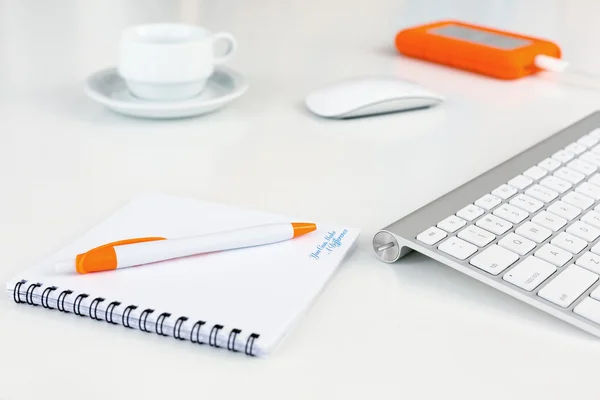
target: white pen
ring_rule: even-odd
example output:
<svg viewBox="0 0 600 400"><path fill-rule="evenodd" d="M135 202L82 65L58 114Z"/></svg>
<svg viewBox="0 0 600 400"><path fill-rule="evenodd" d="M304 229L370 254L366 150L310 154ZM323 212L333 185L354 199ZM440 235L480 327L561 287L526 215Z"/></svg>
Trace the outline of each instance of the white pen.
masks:
<svg viewBox="0 0 600 400"><path fill-rule="evenodd" d="M206 234L198 236L173 239L167 239L160 237L148 237L123 240L106 244L77 255L75 259L66 260L56 263L55 267L58 272L69 272L83 274L137 266L182 257L212 252L270 244L291 239L316 230L316 225L312 223L276 223L227 231Z"/></svg>

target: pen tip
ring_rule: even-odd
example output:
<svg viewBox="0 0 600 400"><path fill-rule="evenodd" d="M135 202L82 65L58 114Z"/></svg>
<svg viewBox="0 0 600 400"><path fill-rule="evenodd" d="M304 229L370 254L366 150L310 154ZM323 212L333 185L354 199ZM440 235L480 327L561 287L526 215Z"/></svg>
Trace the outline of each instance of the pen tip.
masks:
<svg viewBox="0 0 600 400"><path fill-rule="evenodd" d="M312 223L292 223L293 228L294 232L294 238L308 233L316 230L317 229L316 224Z"/></svg>

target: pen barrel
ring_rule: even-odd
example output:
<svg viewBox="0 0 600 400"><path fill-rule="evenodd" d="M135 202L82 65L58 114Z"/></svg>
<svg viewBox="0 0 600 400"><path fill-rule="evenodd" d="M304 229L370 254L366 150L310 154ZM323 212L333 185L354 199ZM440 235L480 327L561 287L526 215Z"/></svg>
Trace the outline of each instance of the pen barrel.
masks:
<svg viewBox="0 0 600 400"><path fill-rule="evenodd" d="M225 250L256 246L274 243L290 239L294 237L294 230L292 224L286 223L284 224L274 224L209 234L194 237L137 243L114 247L117 258L117 268L124 268L182 257Z"/></svg>

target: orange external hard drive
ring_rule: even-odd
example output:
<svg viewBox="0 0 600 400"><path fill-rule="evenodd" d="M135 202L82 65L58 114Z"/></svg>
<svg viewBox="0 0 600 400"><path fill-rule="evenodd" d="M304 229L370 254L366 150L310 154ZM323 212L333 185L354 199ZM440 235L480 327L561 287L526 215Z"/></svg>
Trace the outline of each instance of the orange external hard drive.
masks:
<svg viewBox="0 0 600 400"><path fill-rule="evenodd" d="M396 35L395 42L396 49L403 55L489 76L502 79L516 79L533 74L541 70L535 64L534 60L537 55L544 55L556 58L561 58L561 50L556 44L549 41L505 31L498 30L457 21L449 21L437 22L410 28L401 31Z"/></svg>

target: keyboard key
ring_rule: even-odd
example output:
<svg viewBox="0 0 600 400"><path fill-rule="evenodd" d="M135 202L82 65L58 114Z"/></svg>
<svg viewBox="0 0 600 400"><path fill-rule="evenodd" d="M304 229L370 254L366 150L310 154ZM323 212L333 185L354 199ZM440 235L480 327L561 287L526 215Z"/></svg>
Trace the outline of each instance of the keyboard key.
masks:
<svg viewBox="0 0 600 400"><path fill-rule="evenodd" d="M440 229L436 227L430 227L430 228L421 233L417 236L417 240L418 240L428 245L432 245L438 242L447 236L445 232Z"/></svg>
<svg viewBox="0 0 600 400"><path fill-rule="evenodd" d="M475 256L470 260L470 264L493 275L497 275L518 260L519 256L516 254L497 245L493 245L486 249L479 254Z"/></svg>
<svg viewBox="0 0 600 400"><path fill-rule="evenodd" d="M593 147L590 151L597 154L600 154L600 145L597 145Z"/></svg>
<svg viewBox="0 0 600 400"><path fill-rule="evenodd" d="M588 182L584 182L576 188L575 189L576 192L580 193L592 198L597 201L598 200L600 200L600 187L589 183Z"/></svg>
<svg viewBox="0 0 600 400"><path fill-rule="evenodd" d="M524 172L523 175L530 178L534 180L537 180L547 175L547 171L537 166L533 166Z"/></svg>
<svg viewBox="0 0 600 400"><path fill-rule="evenodd" d="M574 158L574 154L570 152L563 150L561 150L552 155L552 158L562 163L566 163Z"/></svg>
<svg viewBox="0 0 600 400"><path fill-rule="evenodd" d="M458 233L458 237L467 241L479 247L484 247L496 238L494 235L487 231L476 226L469 226Z"/></svg>
<svg viewBox="0 0 600 400"><path fill-rule="evenodd" d="M588 176L592 174L597 171L598 167L590 163L583 161L584 160L575 159L567 164L567 167L573 170Z"/></svg>
<svg viewBox="0 0 600 400"><path fill-rule="evenodd" d="M592 226L580 221L576 221L571 225L567 228L566 232L578 237L588 242L592 242L596 240L600 235L600 230Z"/></svg>
<svg viewBox="0 0 600 400"><path fill-rule="evenodd" d="M600 324L600 302L589 297L587 297L579 303L573 310L573 312L593 322Z"/></svg>
<svg viewBox="0 0 600 400"><path fill-rule="evenodd" d="M503 279L527 291L532 291L556 271L556 267L549 263L533 256L525 258L521 263L517 264L514 268L504 275Z"/></svg>
<svg viewBox="0 0 600 400"><path fill-rule="evenodd" d="M555 160L551 158L546 158L546 159L539 163L538 166L550 172L551 172L558 168L561 164L560 162Z"/></svg>
<svg viewBox="0 0 600 400"><path fill-rule="evenodd" d="M503 247L520 255L524 255L531 251L536 246L534 242L530 240L518 235L514 233L510 233L500 240L497 244Z"/></svg>
<svg viewBox="0 0 600 400"><path fill-rule="evenodd" d="M587 162L592 164L598 167L600 167L600 152L597 153L593 152L587 152L583 154L578 158L580 159Z"/></svg>
<svg viewBox="0 0 600 400"><path fill-rule="evenodd" d="M558 197L558 193L553 190L536 184L527 189L524 193L532 197L545 203L549 203Z"/></svg>
<svg viewBox="0 0 600 400"><path fill-rule="evenodd" d="M567 222L567 220L563 218L551 213L546 211L542 211L533 218L532 221L551 230L555 232L565 226Z"/></svg>
<svg viewBox="0 0 600 400"><path fill-rule="evenodd" d="M595 211L590 211L584 215L580 220L584 222L595 227L596 228L600 229L600 213L599 213Z"/></svg>
<svg viewBox="0 0 600 400"><path fill-rule="evenodd" d="M547 209L550 212L564 218L568 220L572 220L581 214L581 210L578 208L561 201L557 201L549 206Z"/></svg>
<svg viewBox="0 0 600 400"><path fill-rule="evenodd" d="M595 299L598 300L600 300L600 286L599 286L590 293L590 296Z"/></svg>
<svg viewBox="0 0 600 400"><path fill-rule="evenodd" d="M560 193L564 193L572 188L572 184L562 179L552 176L548 176L540 181L540 185L556 191Z"/></svg>
<svg viewBox="0 0 600 400"><path fill-rule="evenodd" d="M580 193L574 192L568 192L561 200L566 203L576 207L582 210L586 210L594 204L594 200Z"/></svg>
<svg viewBox="0 0 600 400"><path fill-rule="evenodd" d="M600 140L600 128L595 128L595 129L591 131L588 135L596 138Z"/></svg>
<svg viewBox="0 0 600 400"><path fill-rule="evenodd" d="M439 245L438 249L460 260L464 260L473 254L477 251L477 247L459 238L455 237L451 237Z"/></svg>
<svg viewBox="0 0 600 400"><path fill-rule="evenodd" d="M597 244L593 246L590 250L592 253L600 255L600 243L597 243Z"/></svg>
<svg viewBox="0 0 600 400"><path fill-rule="evenodd" d="M593 136L587 135L578 140L577 143L587 147L592 147L598 144L599 140Z"/></svg>
<svg viewBox="0 0 600 400"><path fill-rule="evenodd" d="M524 189L533 183L533 180L522 175L519 175L509 181L508 184L520 190Z"/></svg>
<svg viewBox="0 0 600 400"><path fill-rule="evenodd" d="M573 265L568 267L538 292L539 296L561 307L568 307L598 280L598 275L577 266Z"/></svg>
<svg viewBox="0 0 600 400"><path fill-rule="evenodd" d="M576 143L572 143L565 148L565 150L572 153L576 155L578 155L586 151L587 151L587 147L583 145Z"/></svg>
<svg viewBox="0 0 600 400"><path fill-rule="evenodd" d="M460 210L456 213L457 216L464 219L468 221L472 221L480 216L484 214L485 211L481 208L472 204L469 204L469 205Z"/></svg>
<svg viewBox="0 0 600 400"><path fill-rule="evenodd" d="M571 253L577 254L583 250L587 246L587 242L568 233L562 232L552 239L550 243Z"/></svg>
<svg viewBox="0 0 600 400"><path fill-rule="evenodd" d="M511 197L516 194L518 190L510 185L504 184L492 191L492 195L494 195L504 200L505 200Z"/></svg>
<svg viewBox="0 0 600 400"><path fill-rule="evenodd" d="M562 267L573 258L572 254L551 244L546 244L537 250L534 254L536 257L548 262L558 267Z"/></svg>
<svg viewBox="0 0 600 400"><path fill-rule="evenodd" d="M502 204L494 210L493 214L508 221L516 224L521 222L526 219L530 215L525 211L520 209L509 204Z"/></svg>
<svg viewBox="0 0 600 400"><path fill-rule="evenodd" d="M537 243L541 243L552 235L552 231L551 230L531 222L527 222L517 228L515 232L520 235Z"/></svg>
<svg viewBox="0 0 600 400"><path fill-rule="evenodd" d="M600 274L600 256L589 251L584 253L577 259L576 264L597 274Z"/></svg>
<svg viewBox="0 0 600 400"><path fill-rule="evenodd" d="M475 206L476 205L486 210L490 210L496 206L501 203L501 199L495 196L490 194L486 194L475 202Z"/></svg>
<svg viewBox="0 0 600 400"><path fill-rule="evenodd" d="M452 233L456 231L462 227L466 225L466 221L456 216L452 215L437 224L437 227L446 231L450 233Z"/></svg>
<svg viewBox="0 0 600 400"><path fill-rule="evenodd" d="M586 176L569 168L563 167L554 172L554 176L567 181L573 184L577 184L581 182L585 177Z"/></svg>
<svg viewBox="0 0 600 400"><path fill-rule="evenodd" d="M529 196L523 194L519 194L512 199L509 203L526 211L530 213L534 213L543 207L544 205L543 203Z"/></svg>
<svg viewBox="0 0 600 400"><path fill-rule="evenodd" d="M512 223L493 215L487 215L477 220L476 225L480 227L497 235L502 235L513 227Z"/></svg>
<svg viewBox="0 0 600 400"><path fill-rule="evenodd" d="M600 174L596 173L587 181L592 184L600 187Z"/></svg>
<svg viewBox="0 0 600 400"><path fill-rule="evenodd" d="M581 216L581 221L582 221L596 228L600 229L600 213L599 213L595 211L588 211L582 218Z"/></svg>

